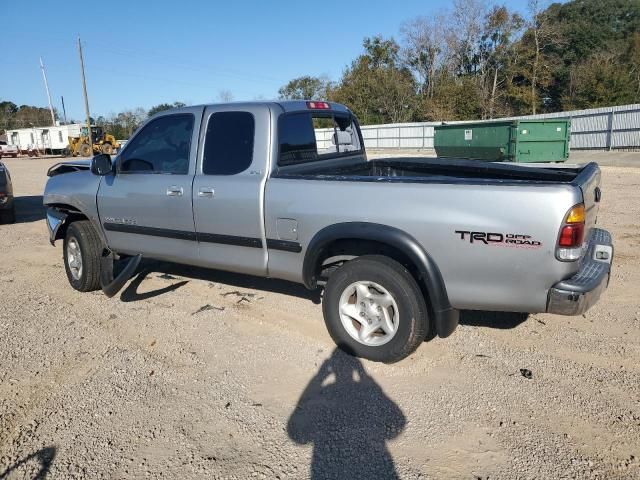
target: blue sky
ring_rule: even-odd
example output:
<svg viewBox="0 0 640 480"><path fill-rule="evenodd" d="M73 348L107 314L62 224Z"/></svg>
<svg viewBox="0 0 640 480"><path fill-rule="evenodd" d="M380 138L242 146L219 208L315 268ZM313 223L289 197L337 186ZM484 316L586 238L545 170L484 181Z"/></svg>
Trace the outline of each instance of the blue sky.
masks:
<svg viewBox="0 0 640 480"><path fill-rule="evenodd" d="M446 8L451 2L418 0L386 1L326 0L311 2L282 0L244 1L198 1L180 0L84 2L10 1L0 0L2 15L0 36L4 48L0 65L0 99L22 104L45 106L47 102L39 65L39 56L43 57L54 103L61 111L60 95L64 97L68 117L80 119L84 116L76 36L82 38L91 111L94 117L137 107L147 108L162 102L182 101L189 104L216 101L221 91L229 90L236 101L276 97L278 88L292 78L303 75L326 75L337 81L346 66L361 52L363 37L378 34L399 38L400 23L419 15L430 16ZM525 11L526 0L509 0L509 7Z"/></svg>

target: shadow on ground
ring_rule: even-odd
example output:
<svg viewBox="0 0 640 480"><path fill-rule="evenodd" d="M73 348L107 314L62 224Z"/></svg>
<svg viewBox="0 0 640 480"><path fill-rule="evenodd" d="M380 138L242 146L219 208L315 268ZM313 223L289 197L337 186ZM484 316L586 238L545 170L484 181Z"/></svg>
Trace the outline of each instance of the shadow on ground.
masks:
<svg viewBox="0 0 640 480"><path fill-rule="evenodd" d="M46 447L31 455L20 460L0 474L0 480L8 479L10 474L14 471L17 476L17 471L20 467L25 466L22 472L24 476L20 478L29 478L35 480L44 480L48 474L56 454L56 447ZM37 471L33 471L33 467L28 464L35 458L39 464L39 468ZM24 473L25 469L32 470Z"/></svg>
<svg viewBox="0 0 640 480"><path fill-rule="evenodd" d="M120 295L120 299L125 302L133 302L149 299L179 289L189 281L181 278L201 280L214 283L220 283L238 288L249 289L278 293L310 300L317 305L321 303L321 289L310 291L301 285L282 280L257 277L241 274L153 260L143 259L137 273ZM528 319L529 314L525 313L462 310L460 314L459 324L469 326L500 329L512 329L517 327ZM176 280L176 282L162 288L138 294L138 289L143 281L154 274L169 280ZM433 335L425 340L433 340Z"/></svg>
<svg viewBox="0 0 640 480"><path fill-rule="evenodd" d="M515 328L527 320L530 314L526 313L504 312L481 311L464 310L460 312L460 318L459 323L462 325L500 329L511 329Z"/></svg>
<svg viewBox="0 0 640 480"><path fill-rule="evenodd" d="M140 285L144 280L153 271L146 269L138 273L122 292L120 296L121 301L126 302L132 302L144 300L158 296L178 289L189 282L185 280L177 282L165 287L147 292L142 293L138 293L138 289Z"/></svg>
<svg viewBox="0 0 640 480"><path fill-rule="evenodd" d="M267 291L310 300L315 304L319 304L321 300L321 290L310 291L301 285L281 280L256 277L248 275L164 262L143 259L137 274L121 294L121 300L128 302L142 300L158 296L181 287L188 282L181 279L174 278L181 281L167 287L149 292L138 294L137 289L145 278L154 274L164 275L169 280L174 276L201 280L216 283L220 283L240 288Z"/></svg>
<svg viewBox="0 0 640 480"><path fill-rule="evenodd" d="M298 444L313 444L313 452L310 473L310 479L393 479L398 477L393 459L385 442L400 435L406 424L406 419L400 408L386 395L382 389L367 373L358 359L335 349L330 358L325 361L306 387L288 421L287 432L290 438Z"/></svg>
<svg viewBox="0 0 640 480"><path fill-rule="evenodd" d="M21 196L13 198L16 212L16 223L24 223L35 222L44 219L46 214L46 210L43 204L43 195L38 195L34 196Z"/></svg>

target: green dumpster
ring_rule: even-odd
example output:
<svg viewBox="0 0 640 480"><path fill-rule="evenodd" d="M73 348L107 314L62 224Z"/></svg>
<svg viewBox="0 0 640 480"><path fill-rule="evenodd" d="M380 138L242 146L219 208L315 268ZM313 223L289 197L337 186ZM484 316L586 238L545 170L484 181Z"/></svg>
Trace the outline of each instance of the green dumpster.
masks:
<svg viewBox="0 0 640 480"><path fill-rule="evenodd" d="M446 158L459 158L526 163L533 162L565 162L569 155L570 119L545 119L543 120L516 120L453 124L444 125L435 127L434 147L438 156Z"/></svg>

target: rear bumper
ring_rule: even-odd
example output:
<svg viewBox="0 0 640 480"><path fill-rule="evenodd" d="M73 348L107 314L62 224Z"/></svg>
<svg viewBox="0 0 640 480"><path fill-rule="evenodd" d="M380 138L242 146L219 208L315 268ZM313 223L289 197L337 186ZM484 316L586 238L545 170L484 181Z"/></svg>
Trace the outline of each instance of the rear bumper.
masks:
<svg viewBox="0 0 640 480"><path fill-rule="evenodd" d="M613 247L612 238L609 232L605 230L594 228L591 233L587 251L582 260L578 272L572 277L555 284L549 291L547 305L547 312L562 315L579 315L585 312L598 301L602 293L608 286L613 255Z"/></svg>

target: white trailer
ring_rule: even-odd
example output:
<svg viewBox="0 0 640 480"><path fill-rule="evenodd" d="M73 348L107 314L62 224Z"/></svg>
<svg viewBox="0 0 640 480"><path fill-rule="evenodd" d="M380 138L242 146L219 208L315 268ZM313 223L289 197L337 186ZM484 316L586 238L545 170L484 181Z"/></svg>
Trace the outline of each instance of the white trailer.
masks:
<svg viewBox="0 0 640 480"><path fill-rule="evenodd" d="M66 125L46 127L35 127L23 129L9 130L6 132L7 136L7 142L11 144L17 145L21 153L26 153L35 150L46 153L53 154L61 154L69 143L68 136L76 137L80 136L81 124Z"/></svg>
<svg viewBox="0 0 640 480"><path fill-rule="evenodd" d="M47 127L42 127L36 128L42 148L49 153L58 154L69 146L68 136L77 137L81 136L80 135L81 124L73 124L71 125L66 125Z"/></svg>
<svg viewBox="0 0 640 480"><path fill-rule="evenodd" d="M8 130L6 131L7 139L8 144L16 145L21 153L27 153L28 150L36 148L37 133L35 128L29 128L25 129Z"/></svg>

